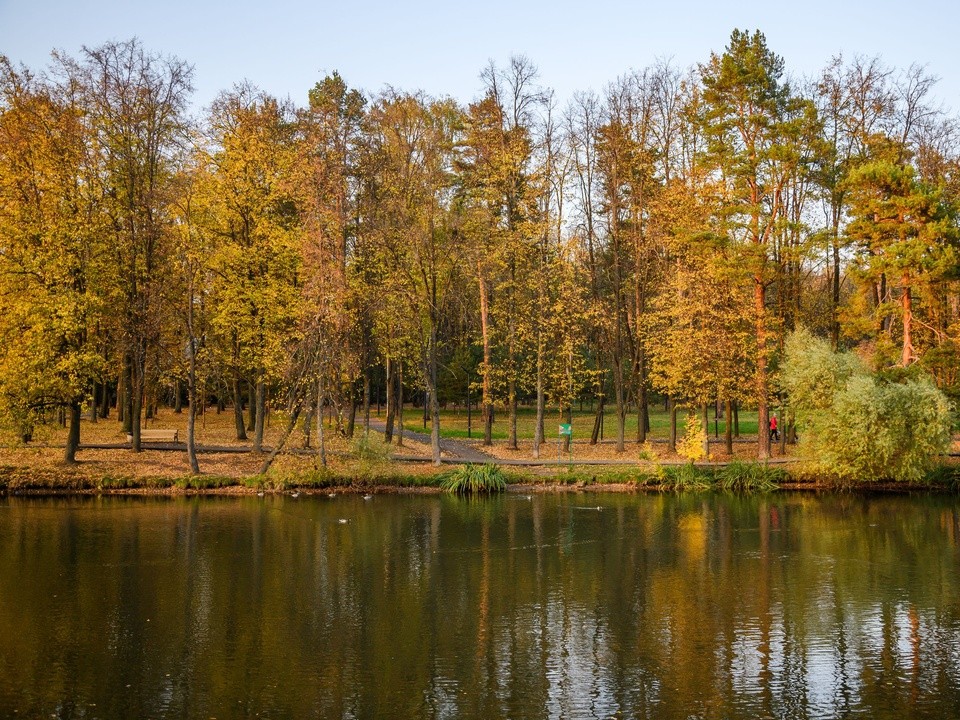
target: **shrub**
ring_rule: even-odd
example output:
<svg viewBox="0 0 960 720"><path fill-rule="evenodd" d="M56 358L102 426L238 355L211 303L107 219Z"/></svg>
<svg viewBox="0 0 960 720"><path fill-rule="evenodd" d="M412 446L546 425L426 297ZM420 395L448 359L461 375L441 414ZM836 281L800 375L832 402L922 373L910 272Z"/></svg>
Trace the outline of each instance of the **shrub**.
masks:
<svg viewBox="0 0 960 720"><path fill-rule="evenodd" d="M468 463L447 474L441 479L440 487L449 492L457 494L469 494L503 492L506 486L506 476L498 466L491 464L484 464L480 465Z"/></svg>
<svg viewBox="0 0 960 720"><path fill-rule="evenodd" d="M826 342L801 331L788 338L783 382L801 425L802 442L812 460L827 474L846 480L872 480L888 478L905 481L920 481L950 444L951 405L928 377L913 372L890 375L895 381L871 375L857 359L845 353L833 353Z"/></svg>
<svg viewBox="0 0 960 720"><path fill-rule="evenodd" d="M656 450L651 442L648 439L641 447L638 456L639 460L656 463L660 460Z"/></svg>
<svg viewBox="0 0 960 720"><path fill-rule="evenodd" d="M693 462L705 459L704 446L705 434L699 417L695 414L691 413L687 417L685 421L685 430L683 438L677 443L677 451L680 456L684 457Z"/></svg>
<svg viewBox="0 0 960 720"><path fill-rule="evenodd" d="M861 360L853 353L834 353L826 341L816 337L804 329L798 329L787 337L785 344L785 361L780 384L787 393L799 419L803 420L811 415L830 408L835 394L844 388L849 379L856 375L863 375L868 371Z"/></svg>

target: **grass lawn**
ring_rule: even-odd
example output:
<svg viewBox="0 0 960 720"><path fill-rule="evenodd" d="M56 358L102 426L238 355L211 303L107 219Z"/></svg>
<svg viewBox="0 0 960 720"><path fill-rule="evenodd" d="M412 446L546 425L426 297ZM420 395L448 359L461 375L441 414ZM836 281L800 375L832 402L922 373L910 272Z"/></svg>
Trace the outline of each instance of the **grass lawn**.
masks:
<svg viewBox="0 0 960 720"><path fill-rule="evenodd" d="M478 409L472 409L468 427L468 417L465 407L453 408L441 409L440 417L441 433L443 437L461 439L483 437L482 418ZM590 439L596 414L592 409L574 410L572 424L574 440ZM651 432L648 438L665 440L669 435L669 413L663 410L662 406L650 407ZM536 416L535 408L521 406L518 410L517 425L518 439L533 439ZM753 410L740 410L739 433L744 436L757 436L757 412ZM509 417L506 411L497 408L492 436L495 441L507 439L509 431ZM416 431L424 428L422 408L408 408L404 412L404 424L407 429ZM546 413L545 420L546 439L556 439L560 424L568 421L553 410ZM616 413L608 407L605 413L603 428L603 438L608 441L616 439ZM638 419L635 411L627 415L625 425L625 438L627 442L635 441ZM714 425L714 412L710 411L710 432L712 437L716 433L722 438L725 431L725 423L722 414ZM682 436L686 414L682 409L678 414L678 434ZM381 408L381 418L386 414Z"/></svg>

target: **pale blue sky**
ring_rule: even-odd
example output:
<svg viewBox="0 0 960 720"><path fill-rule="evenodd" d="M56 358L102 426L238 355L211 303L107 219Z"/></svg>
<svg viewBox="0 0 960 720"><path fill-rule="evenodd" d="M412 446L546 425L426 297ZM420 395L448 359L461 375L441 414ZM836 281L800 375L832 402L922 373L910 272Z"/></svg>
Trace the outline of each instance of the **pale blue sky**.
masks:
<svg viewBox="0 0 960 720"><path fill-rule="evenodd" d="M652 64L657 58L671 58L681 68L706 59L711 51L722 51L733 28L760 29L793 74L815 73L834 53L881 55L888 65L924 64L941 79L935 93L946 106L960 111L960 53L957 48L960 11L954 0L879 0L850 2L845 0L706 2L702 0L647 2L571 2L564 0L462 2L433 0L345 2L171 0L156 2L108 0L0 0L0 52L37 70L46 65L53 47L75 55L83 45L95 46L107 40L138 36L147 48L180 57L195 65L195 107L200 108L234 83L246 78L270 93L304 104L308 89L328 72L337 69L351 86L374 92L388 84L407 90L419 89L468 101L479 94L479 72L491 58L502 65L515 53L524 53L539 67L543 84L554 88L563 102L576 90L599 89L624 72Z"/></svg>

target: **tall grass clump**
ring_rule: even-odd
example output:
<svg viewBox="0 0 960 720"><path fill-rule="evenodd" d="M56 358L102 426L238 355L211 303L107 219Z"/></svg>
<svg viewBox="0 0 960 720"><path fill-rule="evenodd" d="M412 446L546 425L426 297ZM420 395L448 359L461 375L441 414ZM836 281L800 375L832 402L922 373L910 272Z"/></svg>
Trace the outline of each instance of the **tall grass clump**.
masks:
<svg viewBox="0 0 960 720"><path fill-rule="evenodd" d="M366 462L384 462L390 459L391 447L380 439L371 435L361 434L359 438L355 440L353 444L356 457L360 460Z"/></svg>
<svg viewBox="0 0 960 720"><path fill-rule="evenodd" d="M733 461L718 471L715 478L716 487L721 490L733 492L767 492L778 489L780 483L785 482L786 474L782 468L769 466L757 463Z"/></svg>
<svg viewBox="0 0 960 720"><path fill-rule="evenodd" d="M679 491L705 491L711 488L710 477L708 472L698 470L691 462L681 465L665 466L661 467L662 481L662 486Z"/></svg>
<svg viewBox="0 0 960 720"><path fill-rule="evenodd" d="M506 486L506 478L504 473L498 466L491 464L474 464L468 463L447 474L441 479L440 486L445 491L461 495L504 492Z"/></svg>

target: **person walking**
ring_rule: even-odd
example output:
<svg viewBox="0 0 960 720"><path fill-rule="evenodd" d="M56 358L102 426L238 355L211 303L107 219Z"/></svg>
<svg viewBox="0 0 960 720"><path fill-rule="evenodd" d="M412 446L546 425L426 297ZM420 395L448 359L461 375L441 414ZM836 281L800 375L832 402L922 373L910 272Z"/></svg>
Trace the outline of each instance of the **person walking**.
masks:
<svg viewBox="0 0 960 720"><path fill-rule="evenodd" d="M771 441L779 441L780 436L777 423L777 419L776 415L771 415L769 423L769 435Z"/></svg>

